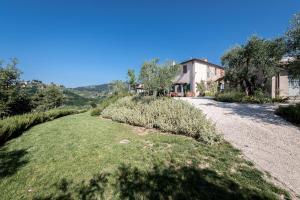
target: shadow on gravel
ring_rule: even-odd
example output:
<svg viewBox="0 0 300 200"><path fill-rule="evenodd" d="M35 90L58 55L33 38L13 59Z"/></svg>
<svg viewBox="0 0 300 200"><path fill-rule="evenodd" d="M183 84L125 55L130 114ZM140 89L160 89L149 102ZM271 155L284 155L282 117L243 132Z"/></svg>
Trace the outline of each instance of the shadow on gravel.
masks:
<svg viewBox="0 0 300 200"><path fill-rule="evenodd" d="M24 157L27 153L27 151L23 149L19 150L8 151L5 147L4 147L0 149L0 178L2 178L13 175L14 174L22 167L28 163L28 162Z"/></svg>
<svg viewBox="0 0 300 200"><path fill-rule="evenodd" d="M238 115L244 118L250 119L259 122L269 123L272 124L285 126L289 126L292 125L281 117L276 115L272 106L268 105L249 104L229 103L213 101L213 103L204 103L201 105L211 106L215 106L220 108L224 108L230 111L226 114Z"/></svg>
<svg viewBox="0 0 300 200"><path fill-rule="evenodd" d="M207 169L201 169L195 166L174 167L172 166L162 166L156 165L149 171L142 170L122 164L114 174L100 174L93 177L90 181L81 183L76 185L64 179L56 185L57 192L48 196L42 197L36 196L35 200L87 199L127 199L131 200L136 199L162 199L203 199L207 200L216 199L238 199L242 200L247 199L274 199L274 195L249 188L242 187L232 179L225 176L220 176L214 171Z"/></svg>

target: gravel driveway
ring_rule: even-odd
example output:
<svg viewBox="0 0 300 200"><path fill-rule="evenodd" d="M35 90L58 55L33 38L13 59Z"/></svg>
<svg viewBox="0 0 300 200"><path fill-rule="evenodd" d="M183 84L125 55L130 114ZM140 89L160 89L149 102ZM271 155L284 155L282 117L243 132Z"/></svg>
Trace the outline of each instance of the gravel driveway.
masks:
<svg viewBox="0 0 300 200"><path fill-rule="evenodd" d="M199 108L210 118L216 123L218 130L224 134L224 138L233 144L236 148L240 149L247 158L251 160L261 169L268 172L283 184L299 195L300 195L300 129L297 127L292 125L274 114L275 107L270 105L241 104L217 102L210 99L198 98L180 98Z"/></svg>

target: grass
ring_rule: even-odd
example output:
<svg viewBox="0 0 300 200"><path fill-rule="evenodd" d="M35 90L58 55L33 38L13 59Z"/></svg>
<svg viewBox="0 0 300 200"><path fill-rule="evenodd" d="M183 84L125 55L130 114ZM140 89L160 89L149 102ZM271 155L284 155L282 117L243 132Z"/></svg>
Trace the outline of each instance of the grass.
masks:
<svg viewBox="0 0 300 200"><path fill-rule="evenodd" d="M77 111L79 110L71 109L51 109L53 110L43 111L45 112L27 113L22 115L18 115L6 118L2 120L0 120L0 145L13 138L18 136L24 132L26 130L33 126L44 122L53 120L60 117L68 115L75 114L82 112L86 111L85 110Z"/></svg>
<svg viewBox="0 0 300 200"><path fill-rule="evenodd" d="M107 199L277 199L279 194L283 194L289 197L287 193L266 181L263 174L254 168L252 164L241 157L240 152L231 147L227 142L211 146L202 144L189 137L159 133L153 130L144 131L130 126L90 116L87 112L65 117L35 126L21 136L7 142L5 146L0 147L0 199L4 200L9 199L98 199L102 198ZM123 145L119 142L126 139L130 142Z"/></svg>

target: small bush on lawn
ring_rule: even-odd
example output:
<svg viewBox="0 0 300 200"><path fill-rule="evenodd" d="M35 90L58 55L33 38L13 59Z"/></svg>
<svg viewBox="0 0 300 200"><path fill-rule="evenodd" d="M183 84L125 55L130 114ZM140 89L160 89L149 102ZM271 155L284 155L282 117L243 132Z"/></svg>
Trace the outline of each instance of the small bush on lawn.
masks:
<svg viewBox="0 0 300 200"><path fill-rule="evenodd" d="M120 95L115 94L113 95L112 95L102 100L99 105L95 108L93 108L91 112L91 116L97 116L101 115L102 111L111 104L115 102L119 99L125 96L128 96L125 94L118 94Z"/></svg>
<svg viewBox="0 0 300 200"><path fill-rule="evenodd" d="M156 128L165 131L192 137L199 141L210 144L220 141L220 136L216 132L214 124L209 120L205 116L202 112L191 105L185 102L168 98L140 97L124 97L102 111L102 116L116 121L149 128Z"/></svg>
<svg viewBox="0 0 300 200"><path fill-rule="evenodd" d="M30 113L22 115L18 115L1 120L0 121L0 144L4 143L10 139L19 135L26 130L33 126L44 122L53 120L60 117L81 112L83 111L72 110L70 109L58 109L56 110L52 110L44 112Z"/></svg>
<svg viewBox="0 0 300 200"><path fill-rule="evenodd" d="M275 113L280 116L281 116L287 120L293 123L300 124L300 103L299 103L295 105L283 106L279 106Z"/></svg>

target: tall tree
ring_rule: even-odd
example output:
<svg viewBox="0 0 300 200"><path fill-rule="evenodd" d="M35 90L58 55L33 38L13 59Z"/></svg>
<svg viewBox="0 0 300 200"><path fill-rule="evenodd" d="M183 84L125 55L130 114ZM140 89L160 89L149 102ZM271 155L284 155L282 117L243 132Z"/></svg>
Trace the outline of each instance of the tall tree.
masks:
<svg viewBox="0 0 300 200"><path fill-rule="evenodd" d="M157 80L156 82L158 71L158 65L159 59L154 59L150 61L148 61L143 63L140 72L139 79L141 83L142 83L145 90L149 93L156 91L158 86L157 85Z"/></svg>
<svg viewBox="0 0 300 200"><path fill-rule="evenodd" d="M128 69L127 75L128 77L128 82L131 90L132 87L133 89L136 83L136 80L135 71L132 69Z"/></svg>
<svg viewBox="0 0 300 200"><path fill-rule="evenodd" d="M222 63L225 67L226 72L225 78L235 85L239 85L243 89L247 95L253 95L255 90L260 89L266 91L269 85L271 79L276 73L279 69L277 67L285 52L284 39L267 40L254 36L248 40L246 44L239 46L233 48L223 55L221 59Z"/></svg>
<svg viewBox="0 0 300 200"><path fill-rule="evenodd" d="M18 61L16 58L12 58L9 63L5 66L3 65L3 61L0 62L0 118L2 118L10 115L19 114L30 111L30 101L28 96L23 90L20 85L20 79L21 71L16 67L18 63Z"/></svg>
<svg viewBox="0 0 300 200"><path fill-rule="evenodd" d="M291 63L290 61L287 66L290 74L296 78L296 77L299 78L300 76L300 13L297 14L296 13L291 22L288 30L286 34L287 48L287 54L288 56L293 58Z"/></svg>

